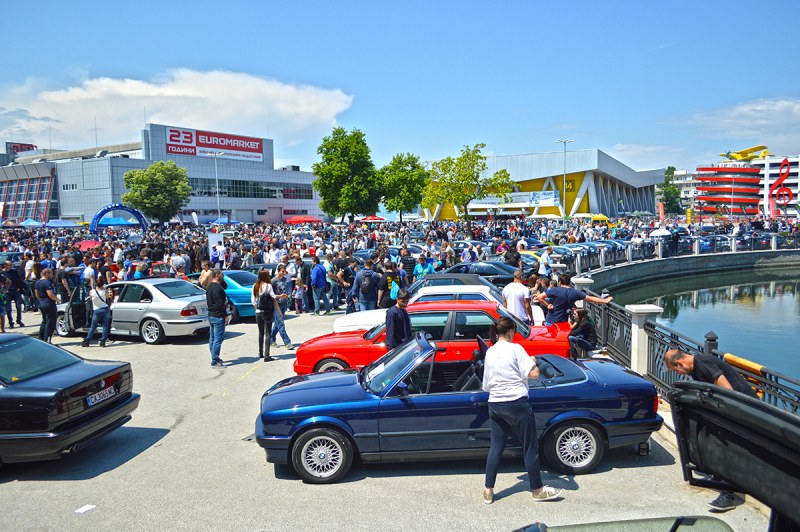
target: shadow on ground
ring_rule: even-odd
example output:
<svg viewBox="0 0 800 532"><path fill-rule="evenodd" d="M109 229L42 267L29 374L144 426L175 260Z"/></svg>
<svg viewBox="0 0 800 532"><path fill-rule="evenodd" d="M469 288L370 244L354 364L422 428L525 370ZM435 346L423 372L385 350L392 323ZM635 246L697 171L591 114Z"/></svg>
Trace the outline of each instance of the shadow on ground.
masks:
<svg viewBox="0 0 800 532"><path fill-rule="evenodd" d="M70 480L85 480L97 477L108 471L114 470L158 443L165 436L169 433L169 429L124 426L99 439L91 445L77 453L63 456L60 460L9 464L5 464L0 471L0 484L13 481Z"/></svg>

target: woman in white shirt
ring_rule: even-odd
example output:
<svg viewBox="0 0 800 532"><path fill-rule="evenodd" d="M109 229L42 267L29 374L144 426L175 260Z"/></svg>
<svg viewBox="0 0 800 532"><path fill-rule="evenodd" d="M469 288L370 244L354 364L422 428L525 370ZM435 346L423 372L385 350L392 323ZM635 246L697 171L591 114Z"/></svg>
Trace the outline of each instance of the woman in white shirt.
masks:
<svg viewBox="0 0 800 532"><path fill-rule="evenodd" d="M108 292L105 288L106 283L104 276L99 276L94 287L89 292L90 299L93 309L92 317L88 333L86 337L81 343L81 347L89 347L97 329L98 325L102 324L102 333L99 346L105 348L109 336L111 321L111 303L113 300L113 294Z"/></svg>
<svg viewBox="0 0 800 532"><path fill-rule="evenodd" d="M562 490L542 485L538 451L538 441L535 422L528 395L529 388L528 379L538 379L539 371L533 360L520 345L512 343L517 328L510 318L500 318L494 328L498 338L497 342L487 350L482 388L489 393L489 410L491 426L491 442L486 467L485 487L483 494L484 503L489 504L493 503L494 489L497 472L507 440L514 433L523 446L524 462L528 473L534 501L546 501L558 498Z"/></svg>

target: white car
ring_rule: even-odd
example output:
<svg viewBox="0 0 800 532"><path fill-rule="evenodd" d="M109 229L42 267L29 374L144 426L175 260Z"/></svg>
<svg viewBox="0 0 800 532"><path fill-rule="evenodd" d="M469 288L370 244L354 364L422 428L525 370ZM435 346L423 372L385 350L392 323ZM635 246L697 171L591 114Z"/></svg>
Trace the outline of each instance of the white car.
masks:
<svg viewBox="0 0 800 532"><path fill-rule="evenodd" d="M499 291L487 286L479 285L442 285L438 286L430 286L419 289L411 298L409 304L428 301L465 300L486 300L495 301L502 304L502 298ZM367 311L351 313L336 319L334 323L334 332L340 332L360 330L367 330L385 321L386 308Z"/></svg>

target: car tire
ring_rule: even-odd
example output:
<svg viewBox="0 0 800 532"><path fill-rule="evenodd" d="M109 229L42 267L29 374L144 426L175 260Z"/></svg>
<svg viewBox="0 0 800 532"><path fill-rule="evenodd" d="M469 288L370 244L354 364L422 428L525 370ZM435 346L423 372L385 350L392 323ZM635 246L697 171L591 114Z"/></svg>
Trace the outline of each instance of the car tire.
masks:
<svg viewBox="0 0 800 532"><path fill-rule="evenodd" d="M165 335L163 328L158 321L152 318L148 318L141 323L140 330L140 334L145 343L152 345L159 344L164 341Z"/></svg>
<svg viewBox="0 0 800 532"><path fill-rule="evenodd" d="M301 434L294 443L291 453L292 465L299 476L306 482L314 484L327 484L337 482L347 474L353 462L353 447L349 439L338 430L326 428L313 428Z"/></svg>
<svg viewBox="0 0 800 532"><path fill-rule="evenodd" d="M596 467L602 459L605 449L605 443L601 431L594 425L584 422L568 422L557 427L549 433L545 441L545 455L549 463L563 472L569 474L582 474L587 473Z"/></svg>
<svg viewBox="0 0 800 532"><path fill-rule="evenodd" d="M75 334L71 331L70 331L68 327L65 313L58 313L56 324L56 332L59 337L70 337Z"/></svg>
<svg viewBox="0 0 800 532"><path fill-rule="evenodd" d="M238 310L235 305L234 306L231 302L229 309L230 313L230 319L229 324L233 324L239 322L241 318Z"/></svg>
<svg viewBox="0 0 800 532"><path fill-rule="evenodd" d="M343 361L338 359L332 358L328 358L319 362L315 367L313 372L324 372L337 371L349 368L349 366Z"/></svg>

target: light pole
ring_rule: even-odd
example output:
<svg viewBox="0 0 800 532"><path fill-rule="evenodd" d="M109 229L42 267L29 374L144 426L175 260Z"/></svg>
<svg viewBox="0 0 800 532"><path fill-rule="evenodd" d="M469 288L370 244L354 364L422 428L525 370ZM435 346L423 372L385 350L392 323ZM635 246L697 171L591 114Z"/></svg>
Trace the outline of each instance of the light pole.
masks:
<svg viewBox="0 0 800 532"><path fill-rule="evenodd" d="M567 218L566 183L566 151L568 143L574 142L574 139L562 139L555 142L562 143L564 148L563 154L563 204L562 206L563 218Z"/></svg>
<svg viewBox="0 0 800 532"><path fill-rule="evenodd" d="M217 157L225 152L213 152L214 159L214 163L216 190L216 195L218 211L218 220L221 220L220 195L219 190L218 170L217 165Z"/></svg>

